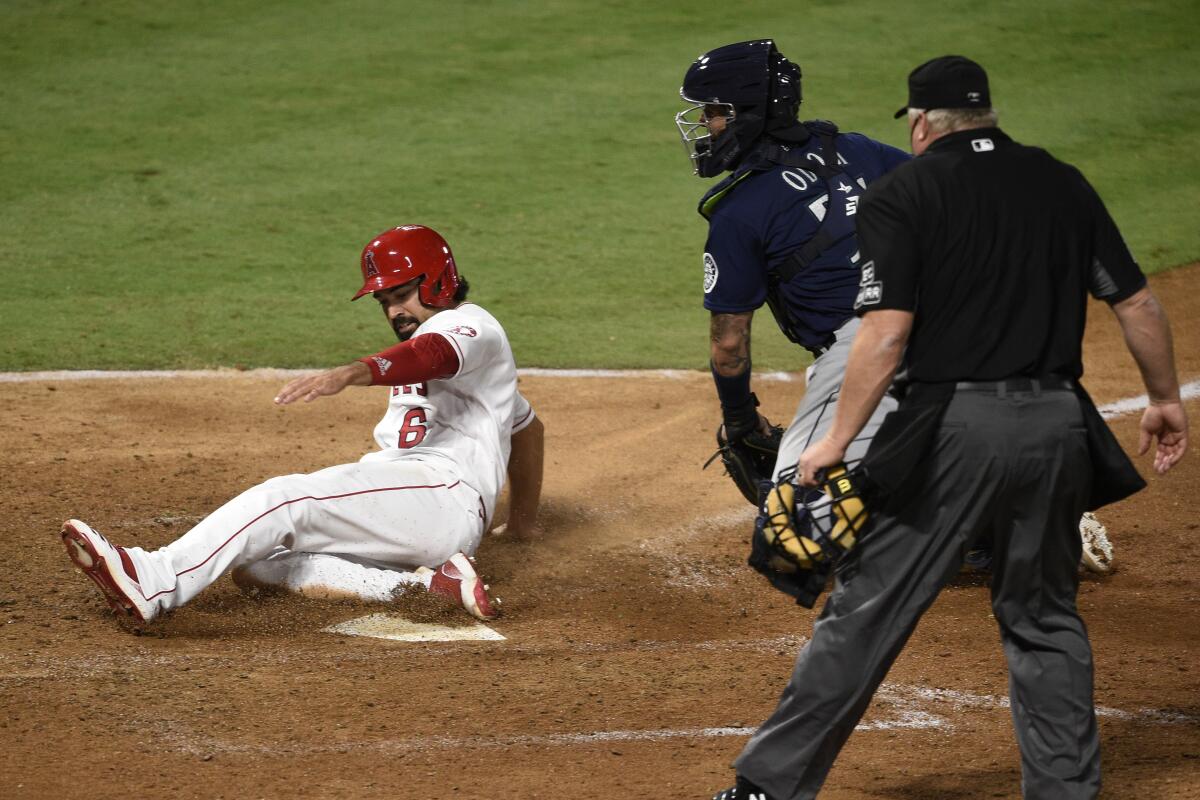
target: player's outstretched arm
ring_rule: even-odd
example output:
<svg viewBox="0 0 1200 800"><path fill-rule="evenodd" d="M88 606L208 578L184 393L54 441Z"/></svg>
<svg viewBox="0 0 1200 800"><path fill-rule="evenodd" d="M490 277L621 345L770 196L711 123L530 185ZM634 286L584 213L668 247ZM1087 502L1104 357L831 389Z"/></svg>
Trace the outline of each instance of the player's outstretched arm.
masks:
<svg viewBox="0 0 1200 800"><path fill-rule="evenodd" d="M508 466L509 492L509 511L506 532L517 535L527 534L535 531L543 479L544 449L544 425L536 416L530 424L513 435L511 441L511 451Z"/></svg>
<svg viewBox="0 0 1200 800"><path fill-rule="evenodd" d="M1122 329L1126 344L1139 368L1148 394L1149 404L1142 418L1139 446L1139 455L1148 452L1153 439L1157 441L1153 468L1160 474L1165 473L1182 458L1187 448L1187 418L1181 399L1174 358L1171 330L1164 310L1147 286L1111 307Z"/></svg>
<svg viewBox="0 0 1200 800"><path fill-rule="evenodd" d="M298 378L286 384L274 398L275 404L286 405L301 399L310 402L322 396L334 395L351 385L367 386L371 384L372 374L368 366L361 362L357 361L313 375Z"/></svg>

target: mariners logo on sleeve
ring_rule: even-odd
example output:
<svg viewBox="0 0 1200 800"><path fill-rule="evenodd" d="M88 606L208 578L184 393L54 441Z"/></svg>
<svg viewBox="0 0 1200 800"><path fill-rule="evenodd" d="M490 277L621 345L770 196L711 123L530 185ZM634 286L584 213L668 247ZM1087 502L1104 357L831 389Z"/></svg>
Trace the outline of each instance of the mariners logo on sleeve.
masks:
<svg viewBox="0 0 1200 800"><path fill-rule="evenodd" d="M718 268L715 260L711 254L706 252L703 257L704 271L704 293L708 294L715 288L718 278Z"/></svg>
<svg viewBox="0 0 1200 800"><path fill-rule="evenodd" d="M875 271L873 259L864 264L861 269L862 278L861 278L859 291L855 300L853 308L857 310L865 306L878 304L882 298L882 282L875 280Z"/></svg>

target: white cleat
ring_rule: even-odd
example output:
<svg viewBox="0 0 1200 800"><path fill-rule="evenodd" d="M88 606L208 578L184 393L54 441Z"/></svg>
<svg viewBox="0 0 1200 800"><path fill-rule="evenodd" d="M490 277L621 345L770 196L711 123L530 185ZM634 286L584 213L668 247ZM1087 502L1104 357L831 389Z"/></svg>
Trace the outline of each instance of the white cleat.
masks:
<svg viewBox="0 0 1200 800"><path fill-rule="evenodd" d="M1101 574L1107 574L1113 570L1114 562L1114 549L1108 537L1106 527L1090 512L1085 512L1080 520L1079 529L1082 544L1081 557L1081 566L1094 573Z"/></svg>
<svg viewBox="0 0 1200 800"><path fill-rule="evenodd" d="M112 545L99 533L80 520L70 519L64 523L60 534L68 555L76 566L97 585L110 607L119 615L141 623L150 621L155 615L154 606L145 600L138 582L136 570L124 549Z"/></svg>

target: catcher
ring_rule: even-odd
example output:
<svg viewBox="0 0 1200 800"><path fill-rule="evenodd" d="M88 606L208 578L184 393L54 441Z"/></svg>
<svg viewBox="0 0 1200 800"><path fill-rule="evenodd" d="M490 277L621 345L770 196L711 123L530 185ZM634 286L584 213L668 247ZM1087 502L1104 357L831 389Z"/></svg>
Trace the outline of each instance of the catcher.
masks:
<svg viewBox="0 0 1200 800"><path fill-rule="evenodd" d="M801 453L828 432L859 320L853 309L861 294L876 290L873 265L860 263L855 225L858 200L868 185L910 159L909 154L856 133L841 133L830 121L799 122L801 71L777 50L772 40L757 40L720 47L701 56L686 73L680 95L689 104L675 119L696 175L707 178L729 173L702 197L698 211L710 223L704 256L704 305L710 312L710 365L722 412L717 455L747 501L760 508L750 563L776 586L810 608L840 547L826 540L835 522L829 514L834 493L785 487ZM750 330L753 313L766 302L783 334L815 357L807 371L805 396L785 432L757 412L758 400L751 390ZM812 563L813 571L779 571L780 559L767 556L776 540L764 541L763 532L778 538L784 497L791 503L798 535L827 556ZM1109 571L1113 554L1102 526L1092 518L1081 524L1085 565L1097 572ZM897 397L887 393L847 450L844 458L852 467L862 458L885 417L897 407ZM970 566L987 570L991 553L983 546L971 555ZM774 511L764 502L770 487L776 487Z"/></svg>
<svg viewBox="0 0 1200 800"><path fill-rule="evenodd" d="M839 132L834 123L798 120L801 90L800 69L781 54L772 40L756 40L717 48L698 59L686 73L680 95L691 105L675 117L696 174L708 178L730 173L701 199L699 211L710 223L704 256L704 305L711 312L710 345L712 372L724 419L717 438L725 467L749 502L758 506L767 486L788 482L784 475L808 445L820 439L829 427L853 338L860 322L852 310L862 280L854 222L858 199L868 185L908 160L908 154L859 134ZM813 354L805 396L787 430L771 425L757 410L758 402L750 387L750 330L753 313L766 302L785 336ZM781 588L811 605L809 581L770 568L760 536L769 515L765 508L756 525L754 565ZM896 399L886 396L846 455L848 462L860 458L884 416L896 406ZM781 486L773 495L777 505L796 497L792 488ZM817 505L815 514L827 518L825 505Z"/></svg>

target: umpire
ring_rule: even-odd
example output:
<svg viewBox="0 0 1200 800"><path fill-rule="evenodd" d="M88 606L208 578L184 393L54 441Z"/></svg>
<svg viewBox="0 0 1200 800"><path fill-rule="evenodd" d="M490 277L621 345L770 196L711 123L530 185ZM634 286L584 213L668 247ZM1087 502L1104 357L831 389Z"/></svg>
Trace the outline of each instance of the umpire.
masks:
<svg viewBox="0 0 1200 800"><path fill-rule="evenodd" d="M721 794L741 800L757 792L774 799L812 798L922 614L960 567L965 552L985 533L994 537L992 602L1010 671L1011 710L1021 753L1024 798L1095 798L1100 788L1099 738L1093 704L1093 666L1086 630L1076 610L1080 541L1074 530L1081 513L1130 494L1144 485L1081 387L1081 345L1088 293L1111 304L1152 401L1141 421L1141 453L1157 440L1153 469L1163 474L1183 456L1188 439L1167 319L1098 196L1078 170L1033 147L1018 144L998 128L983 67L958 55L928 61L910 74L907 113L914 159L870 186L859 208L858 229L865 264L857 306L861 319L831 431L800 456L801 483L813 485L816 471L837 463L880 399L903 358L910 383L899 409L885 421L864 463L877 492L871 527L844 567L777 709L752 738L737 761L739 787Z"/></svg>

